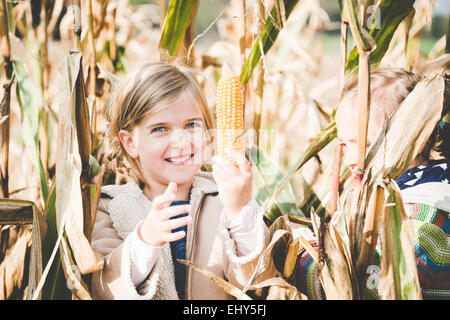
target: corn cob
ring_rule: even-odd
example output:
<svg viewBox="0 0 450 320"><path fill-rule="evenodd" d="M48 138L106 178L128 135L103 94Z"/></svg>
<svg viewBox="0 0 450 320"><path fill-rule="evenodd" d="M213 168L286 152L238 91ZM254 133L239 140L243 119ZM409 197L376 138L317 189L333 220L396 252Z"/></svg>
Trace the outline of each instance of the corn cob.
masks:
<svg viewBox="0 0 450 320"><path fill-rule="evenodd" d="M243 118L243 106L241 89L241 85L238 77L234 75L230 67L225 63L222 70L222 77L219 81L217 86L216 101L217 141L217 154L229 159L225 151L230 148L244 155L245 150L243 138L244 123Z"/></svg>

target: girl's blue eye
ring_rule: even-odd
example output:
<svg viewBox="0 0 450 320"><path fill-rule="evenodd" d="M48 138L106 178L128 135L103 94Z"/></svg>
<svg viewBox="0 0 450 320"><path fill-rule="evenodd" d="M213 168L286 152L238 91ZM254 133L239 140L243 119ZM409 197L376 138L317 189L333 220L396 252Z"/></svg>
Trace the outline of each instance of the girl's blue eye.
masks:
<svg viewBox="0 0 450 320"><path fill-rule="evenodd" d="M151 133L156 133L163 132L167 129L164 127L155 127L157 128L153 128L151 131Z"/></svg>
<svg viewBox="0 0 450 320"><path fill-rule="evenodd" d="M191 122L187 124L186 127L189 128L196 128L201 127L201 124L197 122Z"/></svg>

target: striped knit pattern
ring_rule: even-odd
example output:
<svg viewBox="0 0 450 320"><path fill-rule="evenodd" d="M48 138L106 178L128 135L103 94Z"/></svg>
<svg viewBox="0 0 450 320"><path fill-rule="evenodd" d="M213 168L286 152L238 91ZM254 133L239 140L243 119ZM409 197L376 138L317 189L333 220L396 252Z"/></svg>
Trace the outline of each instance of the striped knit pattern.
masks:
<svg viewBox="0 0 450 320"><path fill-rule="evenodd" d="M299 248L297 264L296 273L296 286L299 291L304 294L308 296L309 299L314 300L321 300L325 298L322 292L322 288L319 279L319 274L318 265L313 259L309 253L301 246ZM311 240L310 243L313 247L318 253L318 240Z"/></svg>
<svg viewBox="0 0 450 320"><path fill-rule="evenodd" d="M445 234L449 234L450 227L450 223L449 214L445 212L429 206L421 204L405 204L406 209L410 215L410 218L416 220L434 225L441 229Z"/></svg>
<svg viewBox="0 0 450 320"><path fill-rule="evenodd" d="M434 299L441 298L450 298L450 234L449 236L450 223L449 214L429 206L420 204L407 204L405 205L412 214L415 224L414 224L417 237L415 247L415 253L418 271L419 279L422 289L424 298L430 298Z"/></svg>

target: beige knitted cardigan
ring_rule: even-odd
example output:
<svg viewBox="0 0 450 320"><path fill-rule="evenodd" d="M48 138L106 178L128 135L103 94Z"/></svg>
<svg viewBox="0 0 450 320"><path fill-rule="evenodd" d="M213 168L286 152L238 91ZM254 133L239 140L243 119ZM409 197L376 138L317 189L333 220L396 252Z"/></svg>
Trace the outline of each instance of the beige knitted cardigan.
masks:
<svg viewBox="0 0 450 320"><path fill-rule="evenodd" d="M143 193L137 184L131 181L124 185L111 185L102 187L102 192L110 198L101 197L92 236L92 246L95 251L99 252L105 256L105 268L93 275L92 284L93 299L171 300L178 299L175 284L173 265L169 243L165 244L151 272L145 281L137 289L133 284L131 277L131 260L130 239L129 235L150 210L151 202ZM223 240L223 249L226 262L225 270L228 265L234 265L245 270L245 275L251 275L256 264L259 256L267 244L269 239L268 230L261 218L258 227L258 239L256 247L251 253L242 257L237 257L235 245L228 232L222 225L219 229ZM194 177L191 193L191 205L194 212L195 200L201 193L208 194L217 193L217 187L210 173L199 172ZM212 294L211 299L227 299L232 298L224 293L222 296ZM242 283L237 286L243 286L247 283ZM210 281L211 287L216 285Z"/></svg>

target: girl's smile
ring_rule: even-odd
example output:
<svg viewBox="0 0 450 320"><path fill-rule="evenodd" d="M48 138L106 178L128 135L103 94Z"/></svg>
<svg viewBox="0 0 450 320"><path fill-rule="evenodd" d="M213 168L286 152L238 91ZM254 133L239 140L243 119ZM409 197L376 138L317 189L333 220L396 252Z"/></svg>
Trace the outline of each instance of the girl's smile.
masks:
<svg viewBox="0 0 450 320"><path fill-rule="evenodd" d="M173 156L169 158L167 158L164 160L168 162L172 165L179 166L187 164L189 161L190 160L193 158L194 154L192 152L192 154L177 156Z"/></svg>

